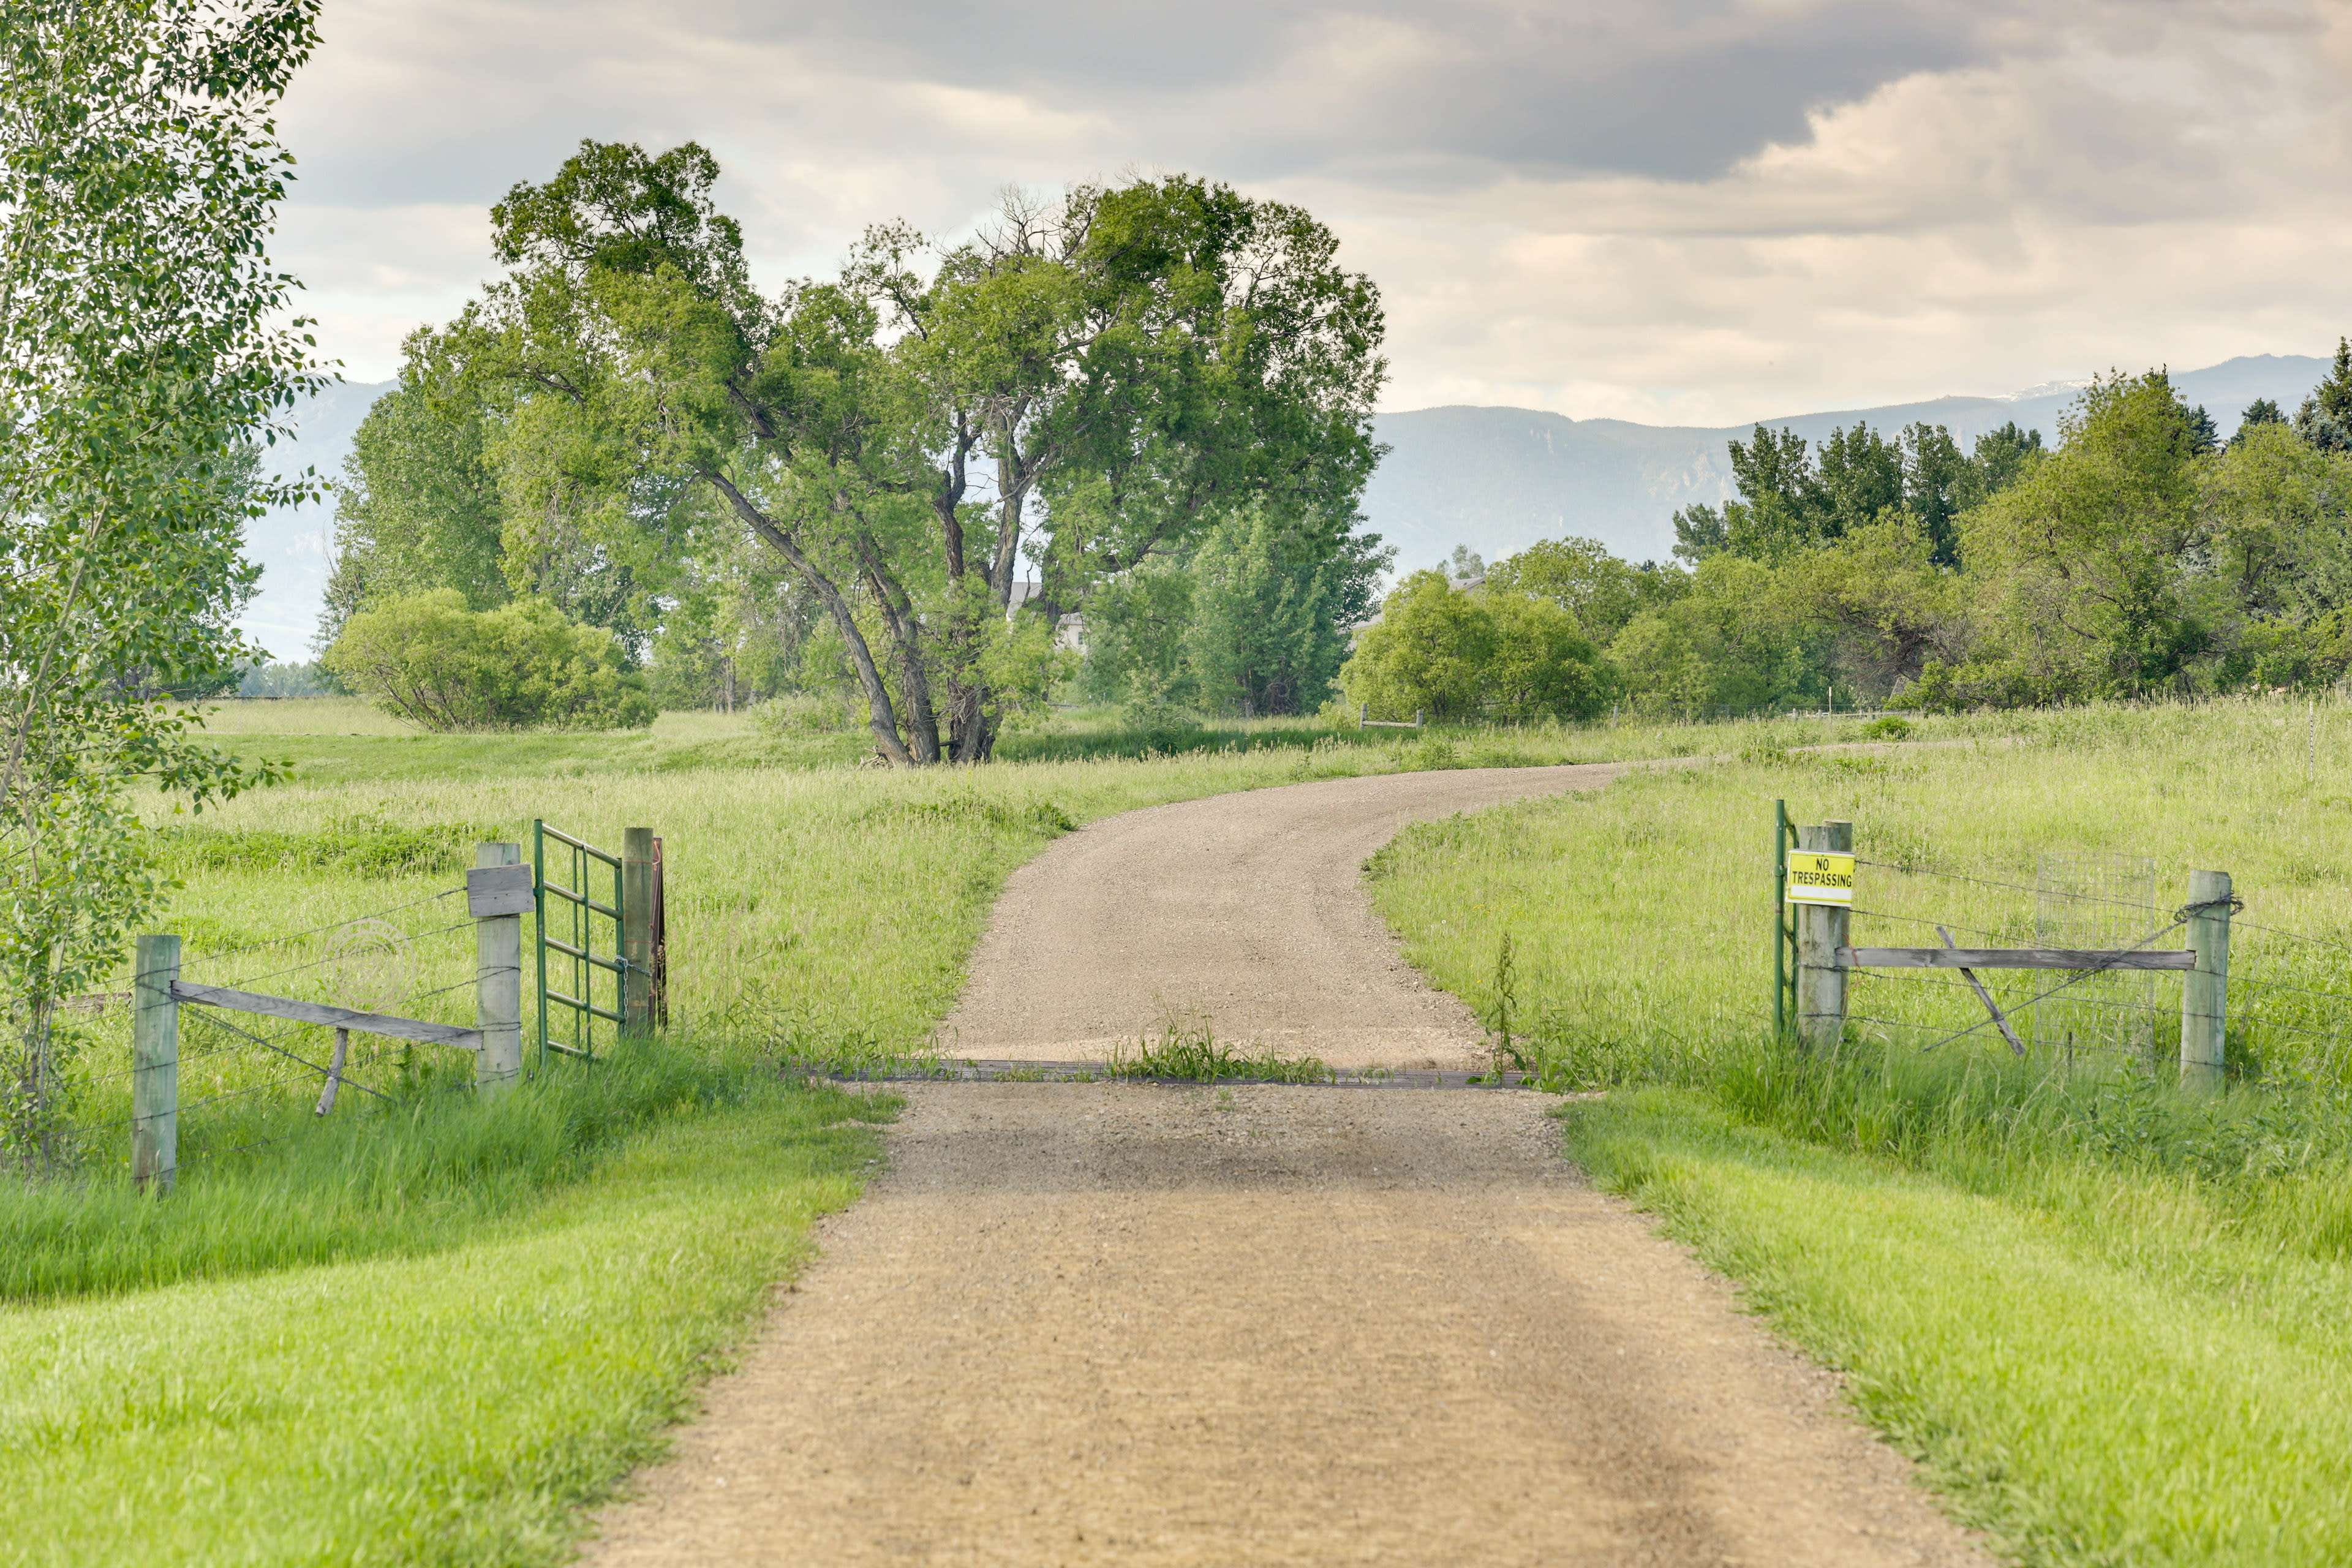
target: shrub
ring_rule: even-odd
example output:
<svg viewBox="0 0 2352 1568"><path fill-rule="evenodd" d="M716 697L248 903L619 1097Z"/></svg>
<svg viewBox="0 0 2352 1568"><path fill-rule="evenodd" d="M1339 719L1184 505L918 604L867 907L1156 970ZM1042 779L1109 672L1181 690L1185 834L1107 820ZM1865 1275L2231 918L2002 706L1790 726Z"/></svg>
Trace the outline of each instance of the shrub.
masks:
<svg viewBox="0 0 2352 1568"><path fill-rule="evenodd" d="M471 612L457 590L444 589L403 597L352 616L323 661L334 674L386 711L436 731L492 731L543 726L568 729L643 728L652 723L656 711L641 676L627 668L620 648L607 630L568 622L553 605L540 600L517 601L485 612Z"/></svg>
<svg viewBox="0 0 2352 1568"><path fill-rule="evenodd" d="M1590 719L1605 708L1612 681L1599 656L1570 614L1550 600L1520 594L1457 589L1439 572L1423 572L1411 576L1388 596L1380 623L1366 630L1340 677L1349 701L1398 719L1419 710L1440 720L1482 713Z"/></svg>

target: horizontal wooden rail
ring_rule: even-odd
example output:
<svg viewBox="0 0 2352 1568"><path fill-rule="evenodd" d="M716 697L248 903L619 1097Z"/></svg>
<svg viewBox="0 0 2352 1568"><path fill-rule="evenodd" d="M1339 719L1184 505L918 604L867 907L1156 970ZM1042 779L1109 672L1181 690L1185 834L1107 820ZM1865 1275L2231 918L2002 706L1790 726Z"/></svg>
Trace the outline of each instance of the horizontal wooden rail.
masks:
<svg viewBox="0 0 2352 1568"><path fill-rule="evenodd" d="M475 1050L481 1048L481 1031L226 988L173 981L170 992L174 1001L253 1013L298 1022Z"/></svg>
<svg viewBox="0 0 2352 1568"><path fill-rule="evenodd" d="M2125 970L2131 971L2188 971L2196 967L2195 951L1923 948L1841 948L1837 950L1839 965L1845 968L2021 969L2074 971Z"/></svg>

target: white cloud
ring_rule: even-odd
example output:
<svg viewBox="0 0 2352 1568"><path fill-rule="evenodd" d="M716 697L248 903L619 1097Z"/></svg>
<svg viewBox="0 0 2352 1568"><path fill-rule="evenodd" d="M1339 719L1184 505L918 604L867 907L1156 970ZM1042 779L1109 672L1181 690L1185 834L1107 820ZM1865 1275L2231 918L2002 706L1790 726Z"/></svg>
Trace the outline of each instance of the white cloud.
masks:
<svg viewBox="0 0 2352 1568"><path fill-rule="evenodd" d="M1009 181L1048 186L1129 166L1186 170L1304 203L1331 224L1389 298L1395 408L1458 400L1698 424L1959 391L1998 391L2109 365L2201 364L2242 352L2317 352L2351 325L2348 69L2352 9L2340 0L2017 5L1709 0L1333 6L1211 0L1186 10L1016 7L982 28L937 0L793 6L333 0L324 47L283 116L307 175L282 230L279 257L312 282L311 306L356 380L387 375L403 332L451 313L488 269L485 207L516 180L544 178L581 137L708 143L729 170L723 191L769 279L827 268L867 222L900 215L937 232L966 226Z"/></svg>

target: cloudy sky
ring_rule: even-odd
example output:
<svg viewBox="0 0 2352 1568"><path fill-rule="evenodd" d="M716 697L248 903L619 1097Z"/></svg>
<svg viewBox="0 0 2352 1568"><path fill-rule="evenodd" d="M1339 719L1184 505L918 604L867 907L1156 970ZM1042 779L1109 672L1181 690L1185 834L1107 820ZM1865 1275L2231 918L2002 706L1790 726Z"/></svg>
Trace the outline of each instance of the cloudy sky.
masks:
<svg viewBox="0 0 2352 1568"><path fill-rule="evenodd" d="M1184 171L1306 205L1341 235L1345 259L1378 280L1389 306L1391 409L1473 402L1689 425L2027 386L2115 366L2195 368L2245 353L2325 353L2352 321L2352 0L1576 0L1453 4L1206 0L1155 5L952 0L326 0L325 42L280 117L302 174L278 243L352 380L388 377L406 330L447 317L488 271L487 206L516 181L544 179L582 137L710 146L727 170L721 192L769 281L828 270L866 223L898 216L946 237L970 227L1008 184L1044 190L1125 171Z"/></svg>

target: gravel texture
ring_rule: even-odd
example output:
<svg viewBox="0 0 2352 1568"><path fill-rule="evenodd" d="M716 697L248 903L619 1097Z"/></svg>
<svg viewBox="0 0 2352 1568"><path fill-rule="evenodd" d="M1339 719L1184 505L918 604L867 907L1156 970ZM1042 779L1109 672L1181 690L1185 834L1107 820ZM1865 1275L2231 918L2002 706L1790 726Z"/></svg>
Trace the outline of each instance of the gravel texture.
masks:
<svg viewBox="0 0 2352 1568"><path fill-rule="evenodd" d="M1236 794L1130 812L1090 825L1060 840L1013 875L972 962L967 992L939 1037L949 1056L1013 1059L1100 1059L1173 1024L1207 1026L1218 1040L1349 1067L1464 1068L1485 1063L1480 1026L1466 1005L1427 984L1404 960L1362 889L1361 864L1404 825L1525 798L1605 786L1622 764L1431 772L1328 781Z"/></svg>
<svg viewBox="0 0 2352 1568"><path fill-rule="evenodd" d="M1729 1289L1565 1163L1547 1099L1518 1090L964 1082L914 1085L869 1194L823 1227L824 1257L778 1304L768 1329L632 1500L602 1515L594 1563L1079 1565L1787 1564L1799 1568L1988 1563L1909 1483L1909 1468L1846 1414L1832 1377L1784 1349L1739 1311ZM943 1041L952 1054L1027 1060L1097 1058L1177 1016L1219 1036L1347 1066L1462 1066L1479 1060L1476 1020L1407 967L1362 893L1360 863L1405 822L1610 781L1616 766L1419 773L1304 784L1139 811L1080 829L1013 875Z"/></svg>
<svg viewBox="0 0 2352 1568"><path fill-rule="evenodd" d="M1780 1347L1738 1312L1728 1289L1565 1163L1544 1098L1518 1091L943 1083L917 1087L889 1139L891 1168L857 1206L826 1224L824 1258L780 1303L770 1329L632 1500L604 1515L596 1564L1978 1564L1987 1561L1907 1483L1907 1466L1844 1414L1832 1379Z"/></svg>

